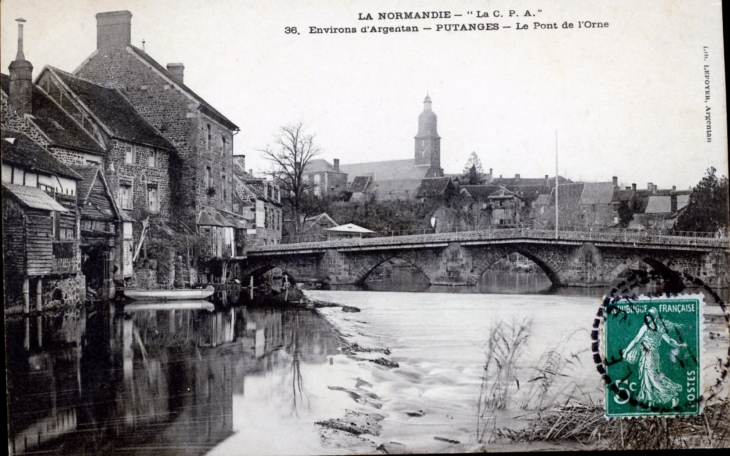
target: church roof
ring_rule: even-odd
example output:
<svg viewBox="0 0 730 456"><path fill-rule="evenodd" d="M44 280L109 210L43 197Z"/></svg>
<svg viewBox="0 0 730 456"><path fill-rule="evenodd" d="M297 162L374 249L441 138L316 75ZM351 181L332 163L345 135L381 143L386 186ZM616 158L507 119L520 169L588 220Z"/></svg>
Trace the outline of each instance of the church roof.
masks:
<svg viewBox="0 0 730 456"><path fill-rule="evenodd" d="M376 182L388 180L405 179L423 179L428 171L428 167L415 167L415 159L405 159L403 160L393 160L364 163L346 164L340 165L340 171L348 174L348 180L352 180L357 176L370 176Z"/></svg>

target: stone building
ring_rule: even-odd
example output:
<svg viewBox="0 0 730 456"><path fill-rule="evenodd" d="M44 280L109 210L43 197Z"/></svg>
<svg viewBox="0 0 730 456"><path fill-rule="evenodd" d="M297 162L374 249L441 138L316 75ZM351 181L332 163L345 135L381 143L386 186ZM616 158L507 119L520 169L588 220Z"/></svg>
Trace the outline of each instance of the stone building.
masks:
<svg viewBox="0 0 730 456"><path fill-rule="evenodd" d="M175 218L189 226L194 227L204 212L222 211L221 217L230 217L232 212L233 137L240 129L184 83L184 64L171 62L164 67L143 50L131 45L131 13L127 11L97 13L97 48L74 72L75 76L118 91L127 99L140 115L174 147L176 153L170 155L169 167L171 187L170 207L174 209Z"/></svg>
<svg viewBox="0 0 730 456"><path fill-rule="evenodd" d="M284 224L280 188L275 182L266 179L254 177L251 173L245 171L245 156L240 155L234 157L233 176L234 182L233 203L235 214L248 219L247 228L247 244L260 244L267 245L280 244L282 237L282 229Z"/></svg>
<svg viewBox="0 0 730 456"><path fill-rule="evenodd" d="M340 170L339 159L334 159L334 165L323 159L311 159L305 168L303 175L308 188L310 188L314 195L324 197L339 197L348 190L347 181L347 174Z"/></svg>

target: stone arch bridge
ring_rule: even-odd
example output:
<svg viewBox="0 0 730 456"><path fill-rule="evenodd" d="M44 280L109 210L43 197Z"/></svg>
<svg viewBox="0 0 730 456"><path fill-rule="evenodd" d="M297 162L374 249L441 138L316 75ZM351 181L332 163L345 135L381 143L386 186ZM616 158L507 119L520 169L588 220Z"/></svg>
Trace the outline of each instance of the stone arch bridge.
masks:
<svg viewBox="0 0 730 456"><path fill-rule="evenodd" d="M728 283L727 271L729 246L727 237L702 237L695 235L675 236L626 233L560 232L557 238L554 231L516 229L496 230L339 240L251 247L247 253L247 258L239 266L238 274L242 280L274 268L280 268L296 281L318 281L334 284L361 284L375 268L384 262L394 258L406 261L421 271L432 285L473 285L493 263L512 253L520 253L538 265L556 286L595 286L608 285L640 260L659 272L671 270L688 273L703 280L713 287L726 287Z"/></svg>

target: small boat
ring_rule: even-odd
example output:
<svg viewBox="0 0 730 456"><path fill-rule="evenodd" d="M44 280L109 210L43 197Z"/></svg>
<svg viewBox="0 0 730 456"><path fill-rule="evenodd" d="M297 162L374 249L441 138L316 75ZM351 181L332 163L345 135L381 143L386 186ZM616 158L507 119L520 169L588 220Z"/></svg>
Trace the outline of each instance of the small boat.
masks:
<svg viewBox="0 0 730 456"><path fill-rule="evenodd" d="M136 300L170 301L185 300L203 300L208 298L214 294L215 290L210 284L209 286L203 289L184 289L162 290L125 290L124 295L129 298Z"/></svg>
<svg viewBox="0 0 730 456"><path fill-rule="evenodd" d="M187 300L183 301L178 300L174 301L165 301L161 302L155 301L129 303L124 306L124 312L130 312L156 310L201 310L214 311L215 307L213 303L203 300Z"/></svg>

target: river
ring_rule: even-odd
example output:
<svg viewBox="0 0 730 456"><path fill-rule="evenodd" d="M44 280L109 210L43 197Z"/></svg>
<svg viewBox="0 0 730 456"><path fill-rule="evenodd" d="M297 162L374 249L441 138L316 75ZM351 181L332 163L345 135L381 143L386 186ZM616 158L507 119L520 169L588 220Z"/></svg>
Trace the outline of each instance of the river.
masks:
<svg viewBox="0 0 730 456"><path fill-rule="evenodd" d="M434 288L405 291L371 291L386 284L369 283L370 290L306 291L310 298L359 308L361 312L349 313L338 307L303 310L242 307L147 310L107 303L99 309L33 317L6 317L9 442L10 453L102 454L106 452L173 455L304 454L374 453L379 446L396 451L439 452L477 448L476 428L520 427L524 406L542 397L535 391L536 367L556 362L564 379L549 386L551 396L600 401L602 385L591 360L589 331L603 290L576 291L552 290L527 277L504 276L496 279L488 278L468 295L463 288ZM516 363L515 383L509 385L507 409L490 414L477 423L477 407L489 330L500 323L528 327L525 345ZM727 348L727 337L706 340L706 360L721 355ZM530 288L527 294L494 293L489 286L509 287L504 281ZM720 308L708 305L705 325L719 325ZM413 280L399 288L420 287ZM343 432L344 423L357 432Z"/></svg>

